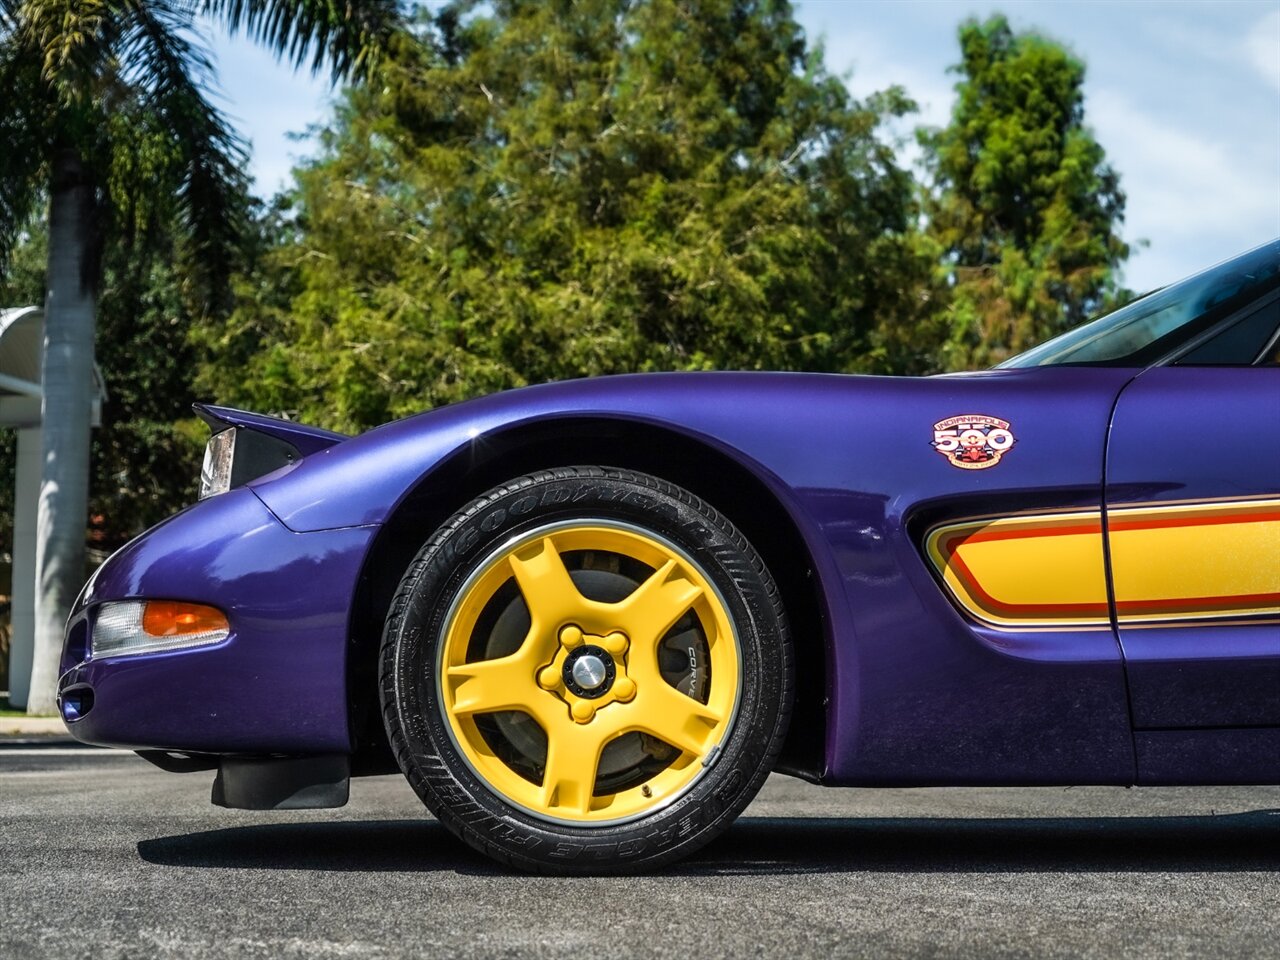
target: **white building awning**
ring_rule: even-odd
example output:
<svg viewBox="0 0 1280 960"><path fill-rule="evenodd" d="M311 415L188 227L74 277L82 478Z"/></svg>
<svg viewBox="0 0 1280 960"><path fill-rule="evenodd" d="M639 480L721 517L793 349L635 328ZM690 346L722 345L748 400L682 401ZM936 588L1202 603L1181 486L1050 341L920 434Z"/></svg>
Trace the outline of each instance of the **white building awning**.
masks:
<svg viewBox="0 0 1280 960"><path fill-rule="evenodd" d="M0 309L0 427L38 427L41 419L41 375L43 344L43 312L40 307ZM101 371L94 365L95 393L92 416L92 426L100 425L102 401L107 397Z"/></svg>

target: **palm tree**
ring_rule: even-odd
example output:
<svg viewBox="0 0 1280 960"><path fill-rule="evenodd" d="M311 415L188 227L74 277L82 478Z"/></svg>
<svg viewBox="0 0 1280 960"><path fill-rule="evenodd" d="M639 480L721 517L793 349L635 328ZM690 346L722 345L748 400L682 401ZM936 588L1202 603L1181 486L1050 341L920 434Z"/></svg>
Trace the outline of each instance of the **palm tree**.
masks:
<svg viewBox="0 0 1280 960"><path fill-rule="evenodd" d="M105 243L126 243L167 220L181 224L184 262L193 286L209 303L224 293L244 209L244 146L208 97L214 69L196 31L203 19L249 35L295 66L330 67L335 81L364 75L401 22L398 0L0 0L0 88L6 101L0 115L0 268L22 229L42 204L47 204L49 253L46 279L42 480L38 521L37 620L29 713L52 713L64 622L83 580L96 293L101 279L100 253Z"/></svg>

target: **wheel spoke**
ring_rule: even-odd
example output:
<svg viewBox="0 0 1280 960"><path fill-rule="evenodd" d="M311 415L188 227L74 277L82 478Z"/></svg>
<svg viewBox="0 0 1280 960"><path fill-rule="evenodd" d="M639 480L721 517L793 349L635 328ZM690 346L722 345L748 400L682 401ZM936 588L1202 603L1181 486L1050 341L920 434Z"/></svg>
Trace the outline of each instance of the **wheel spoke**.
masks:
<svg viewBox="0 0 1280 960"><path fill-rule="evenodd" d="M543 781L543 803L548 810L568 814L585 815L589 810L596 778L598 760L603 744L599 730L573 724L565 718L548 731L547 757Z"/></svg>
<svg viewBox="0 0 1280 960"><path fill-rule="evenodd" d="M553 628L579 614L584 600L573 581L551 537L545 537L512 554L508 561L534 623L534 630Z"/></svg>
<svg viewBox="0 0 1280 960"><path fill-rule="evenodd" d="M454 700L452 711L458 714L484 713L511 710L528 711L529 704L536 701L535 695L541 694L534 683L527 658L522 651L509 656L448 667L446 676L453 689Z"/></svg>
<svg viewBox="0 0 1280 960"><path fill-rule="evenodd" d="M667 562L617 605L621 625L635 643L656 647L657 643L702 595L702 588L688 578L683 568L675 559Z"/></svg>
<svg viewBox="0 0 1280 960"><path fill-rule="evenodd" d="M447 634L441 673L441 695L458 745L481 778L506 801L562 822L594 822L639 814L686 790L725 737L734 712L736 638L721 598L700 568L656 535L584 521L580 525L552 524L512 543L486 559ZM621 736L646 745L656 759L679 752L680 758L669 764L627 759L644 784L628 778L624 789L596 800L594 793L605 748ZM689 656L688 675L695 690L707 690L714 664L717 685L708 705L678 690L663 674L659 645L670 635L672 649ZM513 597L512 580L528 612L527 631L516 649L506 621L500 639L488 610L500 596L506 605ZM525 743L526 728L507 730L505 722L489 726L480 716L506 712L523 713L546 737ZM571 572L565 563L582 550L622 558L616 565L589 564L590 573ZM575 577L588 577L610 600L595 600L580 592ZM478 645L507 655L467 663ZM540 783L530 783L528 761L543 767ZM623 560L644 565L649 575L636 577Z"/></svg>
<svg viewBox="0 0 1280 960"><path fill-rule="evenodd" d="M657 684L651 683L642 685L630 712L636 719L631 722L633 726L685 752L702 758L707 751L707 745L725 719L720 713L684 694L659 679Z"/></svg>

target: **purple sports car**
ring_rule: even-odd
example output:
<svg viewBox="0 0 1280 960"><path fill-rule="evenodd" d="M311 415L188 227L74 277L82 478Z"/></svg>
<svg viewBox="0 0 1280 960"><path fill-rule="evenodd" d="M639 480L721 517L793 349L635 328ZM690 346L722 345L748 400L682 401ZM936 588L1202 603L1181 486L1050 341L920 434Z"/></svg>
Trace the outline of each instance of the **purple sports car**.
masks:
<svg viewBox="0 0 1280 960"><path fill-rule="evenodd" d="M341 806L353 777L401 770L431 812L470 845L517 868L567 873L649 869L688 854L728 827L772 770L831 785L1280 784L1280 239L1148 296L983 373L922 378L730 373L625 376L536 386L442 408L350 437L250 413L201 405L211 429L198 502L120 549L87 583L68 622L59 705L79 740L131 749L168 771L214 770L213 803L244 809Z"/></svg>

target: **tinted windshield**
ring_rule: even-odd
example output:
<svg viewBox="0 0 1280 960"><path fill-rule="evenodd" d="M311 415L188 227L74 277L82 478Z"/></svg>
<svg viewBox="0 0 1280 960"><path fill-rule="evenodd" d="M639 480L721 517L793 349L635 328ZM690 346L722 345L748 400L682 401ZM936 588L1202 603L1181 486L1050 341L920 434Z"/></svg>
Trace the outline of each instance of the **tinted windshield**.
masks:
<svg viewBox="0 0 1280 960"><path fill-rule="evenodd" d="M1173 285L1143 297L1110 314L1069 331L998 365L1004 368L1075 364L1134 366L1150 364L1196 336L1223 317L1280 284L1280 238Z"/></svg>

